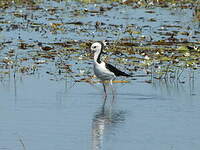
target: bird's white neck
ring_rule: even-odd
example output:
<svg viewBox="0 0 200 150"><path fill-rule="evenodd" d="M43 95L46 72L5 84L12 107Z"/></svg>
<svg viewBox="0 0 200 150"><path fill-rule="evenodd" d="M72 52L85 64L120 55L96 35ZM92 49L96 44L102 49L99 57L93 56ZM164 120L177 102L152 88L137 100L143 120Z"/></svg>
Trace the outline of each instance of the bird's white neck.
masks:
<svg viewBox="0 0 200 150"><path fill-rule="evenodd" d="M97 50L94 54L94 62L99 63L101 63L100 57L101 55L101 49Z"/></svg>

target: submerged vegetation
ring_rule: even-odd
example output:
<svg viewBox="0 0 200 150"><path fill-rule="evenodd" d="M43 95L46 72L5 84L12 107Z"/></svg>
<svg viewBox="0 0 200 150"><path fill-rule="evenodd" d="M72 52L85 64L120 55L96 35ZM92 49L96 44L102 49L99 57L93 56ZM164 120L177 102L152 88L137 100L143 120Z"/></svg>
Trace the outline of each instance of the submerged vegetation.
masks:
<svg viewBox="0 0 200 150"><path fill-rule="evenodd" d="M169 0L165 1L161 0L142 0L138 1L134 0L106 2L102 4L99 0L94 6L94 1L63 1L59 0L55 1L48 1L44 0L30 1L16 0L12 1L6 0L1 0L0 5L1 9L0 26L0 78L2 80L10 76L42 74L49 75L50 79L57 80L65 79L66 77L70 77L77 81L82 81L91 82L92 74L92 55L89 49L90 44L97 40L108 40L110 44L106 50L110 55L104 58L109 61L111 56L113 63L122 65L118 67L126 66L126 69L136 77L133 78L144 77L146 82L151 83L153 79L172 79L184 83L184 81L180 80L185 71L198 71L200 66L200 21L200 14L199 1L189 0Z"/></svg>

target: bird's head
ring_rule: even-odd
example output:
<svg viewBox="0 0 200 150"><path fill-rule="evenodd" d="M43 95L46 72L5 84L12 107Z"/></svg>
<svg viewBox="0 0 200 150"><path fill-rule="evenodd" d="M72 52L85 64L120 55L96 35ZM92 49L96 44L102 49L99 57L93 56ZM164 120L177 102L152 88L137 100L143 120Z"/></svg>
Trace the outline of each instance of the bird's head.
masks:
<svg viewBox="0 0 200 150"><path fill-rule="evenodd" d="M97 52L98 51L102 51L103 47L102 43L98 42L96 42L92 44L90 48L91 50L92 51Z"/></svg>
<svg viewBox="0 0 200 150"><path fill-rule="evenodd" d="M90 51L98 52L96 51L102 52L106 45L107 47L108 43L109 42L104 41L102 42L96 42L92 44L90 48L92 50Z"/></svg>

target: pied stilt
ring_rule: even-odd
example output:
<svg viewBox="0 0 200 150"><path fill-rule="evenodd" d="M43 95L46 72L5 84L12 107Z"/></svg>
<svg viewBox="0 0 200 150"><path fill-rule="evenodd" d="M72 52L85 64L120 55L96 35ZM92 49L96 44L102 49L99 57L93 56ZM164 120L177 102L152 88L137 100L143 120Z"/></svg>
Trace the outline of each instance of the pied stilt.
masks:
<svg viewBox="0 0 200 150"><path fill-rule="evenodd" d="M119 70L115 67L110 64L106 63L102 61L101 60L101 55L105 46L105 43L101 42L96 42L92 44L90 49L92 50L90 51L95 51L94 56L94 73L98 79L99 78L102 81L105 95L106 98L107 96L107 94L105 85L104 81L110 81L110 84L112 88L112 82L117 76L123 76L130 77L132 76L128 74ZM113 96L114 98L114 93L113 88L112 89Z"/></svg>

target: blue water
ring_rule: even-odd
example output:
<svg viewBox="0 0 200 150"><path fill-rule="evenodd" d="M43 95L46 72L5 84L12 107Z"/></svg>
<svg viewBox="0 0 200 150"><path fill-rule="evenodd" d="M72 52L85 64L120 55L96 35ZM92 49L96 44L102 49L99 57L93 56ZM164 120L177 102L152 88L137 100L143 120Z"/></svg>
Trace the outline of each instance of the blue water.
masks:
<svg viewBox="0 0 200 150"><path fill-rule="evenodd" d="M59 58L49 60L42 57L35 61L31 58L41 51L37 46L37 42L47 43L64 42L72 40L79 40L83 43L88 40L101 40L108 39L114 42L123 37L131 37L125 31L126 27L130 25L132 30L140 31L141 34L132 35L137 38L144 36L148 38L152 37L154 41L160 40L167 37L154 33L160 29L172 32L173 30L182 32L186 31L190 28L190 37L178 33L177 38L186 38L192 42L197 42L199 38L199 34L194 33L199 30L198 22L194 22L193 13L193 9L165 8L155 8L151 9L143 8L134 9L130 6L118 6L101 14L81 13L77 16L74 10L83 10L85 9L94 10L98 9L100 5L109 6L108 4L98 4L97 7L92 4L83 4L76 2L68 2L45 1L40 4L41 9L37 10L31 10L26 7L15 6L2 11L2 20L11 22L1 24L3 31L0 31L0 42L11 41L9 43L1 45L0 55L0 60L4 59L10 50L14 50L18 58L23 58L27 56L28 60L23 62L17 61L20 65L29 66L36 65L35 62L46 59L46 63L39 65L35 73L16 73L15 78L13 71L16 69L11 67L6 68L2 62L0 67L0 149L11 150L90 150L119 150L123 149L130 150L200 150L200 135L199 131L200 119L200 100L199 88L200 90L199 69L195 70L193 75L190 69L185 69L179 80L172 79L162 80L153 79L151 83L147 83L151 78L150 76L144 77L135 77L136 80L128 79L121 79L130 81L130 83L114 83L116 94L114 100L110 92L104 107L103 89L101 84L92 84L74 81L86 76L80 76L80 70L87 71L93 74L91 60L82 60L75 57L80 55L78 52L70 55L68 59L61 55L63 61L67 64L72 64L72 73L64 73L59 76L56 64ZM24 50L19 50L18 45L22 39L26 43L35 45ZM52 33L51 23L64 23L56 33ZM15 12L28 14L28 19L32 24L22 18L13 17ZM96 31L94 24L99 20L106 24L101 26L102 31ZM81 21L85 24L83 26L68 24L66 22ZM20 23L20 28L15 30L14 29L6 30L12 24L16 24ZM58 9L54 15L47 10L54 7ZM172 27L165 29L165 25L180 25L181 27ZM57 47L53 45L57 52L64 49L63 47ZM146 10L152 10L156 13L146 13ZM147 21L153 17L157 22ZM10 71L10 75L1 73L5 71ZM15 60L14 56L8 59ZM51 75L45 72L56 73ZM141 70L142 73L146 72Z"/></svg>
<svg viewBox="0 0 200 150"><path fill-rule="evenodd" d="M2 82L0 88L1 92L0 111L0 149L24 149L20 140L22 140L26 149L34 150L37 149L50 149L48 150L58 149L62 150L69 149L91 149L95 150L100 149L139 149L143 150L148 149L180 149L185 150L190 149L197 150L200 146L199 142L200 136L198 130L200 122L199 116L200 108L199 95L198 91L191 91L188 85L177 85L181 87L176 87L167 89L166 83L157 83L154 85L142 82L142 79L135 80L125 84L114 84L115 89L117 94L113 103L111 94L108 98L103 110L103 92L100 84L91 85L86 83L74 83L69 79L61 81L51 81L47 78L33 76L21 79L16 81L12 79ZM195 82L195 89L198 89L199 81Z"/></svg>

